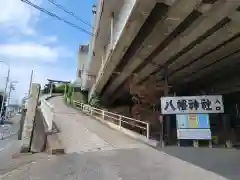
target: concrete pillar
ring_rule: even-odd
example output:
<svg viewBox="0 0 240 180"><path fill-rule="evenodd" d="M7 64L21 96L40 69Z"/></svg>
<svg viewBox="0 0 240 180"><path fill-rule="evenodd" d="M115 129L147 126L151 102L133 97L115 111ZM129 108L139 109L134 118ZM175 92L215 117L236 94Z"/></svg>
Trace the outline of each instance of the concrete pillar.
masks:
<svg viewBox="0 0 240 180"><path fill-rule="evenodd" d="M228 148L232 148L232 145L231 132L230 116L226 114L224 114L222 119L223 129L224 133L223 134L225 142L226 147Z"/></svg>
<svg viewBox="0 0 240 180"><path fill-rule="evenodd" d="M114 33L114 14L112 11L111 16L111 24L110 22L111 26L110 29L111 35L110 39L111 43L110 41L111 45L111 50L113 47Z"/></svg>
<svg viewBox="0 0 240 180"><path fill-rule="evenodd" d="M24 123L23 127L22 138L21 152L29 152L30 150L31 145L33 128L35 115L36 113L36 109L38 104L40 89L40 85L35 83L33 83L31 88L31 92L30 97L28 100L27 109Z"/></svg>
<svg viewBox="0 0 240 180"><path fill-rule="evenodd" d="M52 82L50 85L50 95L52 96L53 84Z"/></svg>

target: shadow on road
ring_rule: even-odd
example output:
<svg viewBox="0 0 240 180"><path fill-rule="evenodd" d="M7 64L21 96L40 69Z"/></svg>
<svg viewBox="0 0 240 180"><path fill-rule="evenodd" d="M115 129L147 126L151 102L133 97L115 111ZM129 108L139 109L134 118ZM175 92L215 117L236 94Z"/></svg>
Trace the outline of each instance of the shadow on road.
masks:
<svg viewBox="0 0 240 180"><path fill-rule="evenodd" d="M198 166L205 169L213 172L229 179L230 180L239 180L240 178L240 151L235 149L211 148L213 149L207 148L195 148L173 147L167 147L163 149L163 151L168 154L190 163Z"/></svg>

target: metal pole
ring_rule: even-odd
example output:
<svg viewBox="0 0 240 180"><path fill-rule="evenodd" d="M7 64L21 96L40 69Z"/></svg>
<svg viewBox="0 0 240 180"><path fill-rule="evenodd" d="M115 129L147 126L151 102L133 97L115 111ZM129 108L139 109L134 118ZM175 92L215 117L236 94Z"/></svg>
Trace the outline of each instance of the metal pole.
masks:
<svg viewBox="0 0 240 180"><path fill-rule="evenodd" d="M164 120L162 125L164 126L163 129L164 129L163 132L163 145L167 145L168 142L169 144L170 126L170 116L166 115L164 118L163 116ZM165 97L169 95L169 91L168 78L168 67L165 67L164 72L164 95ZM165 129L165 133L164 131Z"/></svg>
<svg viewBox="0 0 240 180"><path fill-rule="evenodd" d="M10 102L10 98L13 84L11 81L8 95L8 101L7 99L8 106L7 104L6 109L5 112L6 110L5 115L5 121L7 119L7 115L8 109Z"/></svg>
<svg viewBox="0 0 240 180"><path fill-rule="evenodd" d="M2 96L2 101L1 105L0 116L2 115L3 109L4 104L5 100L6 93L9 80L10 74L10 69L8 66L8 74L6 80L5 86L4 93ZM1 123L3 123L3 119L1 117Z"/></svg>
<svg viewBox="0 0 240 180"><path fill-rule="evenodd" d="M33 75L33 69L31 72L30 83L29 84L28 97L30 96L32 83Z"/></svg>

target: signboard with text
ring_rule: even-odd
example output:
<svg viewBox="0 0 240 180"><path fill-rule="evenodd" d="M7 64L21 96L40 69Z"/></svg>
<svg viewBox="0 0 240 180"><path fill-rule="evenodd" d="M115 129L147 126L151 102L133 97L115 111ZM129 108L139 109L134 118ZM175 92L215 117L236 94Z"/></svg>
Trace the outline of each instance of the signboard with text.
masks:
<svg viewBox="0 0 240 180"><path fill-rule="evenodd" d="M208 114L213 113L224 113L224 108L221 94L216 96L192 96L172 97L161 97L161 110L162 114L195 114L204 113Z"/></svg>
<svg viewBox="0 0 240 180"><path fill-rule="evenodd" d="M204 139L211 139L211 133L209 119L209 115L207 114L178 114L176 115L177 125L177 135L178 139L199 139L197 140Z"/></svg>

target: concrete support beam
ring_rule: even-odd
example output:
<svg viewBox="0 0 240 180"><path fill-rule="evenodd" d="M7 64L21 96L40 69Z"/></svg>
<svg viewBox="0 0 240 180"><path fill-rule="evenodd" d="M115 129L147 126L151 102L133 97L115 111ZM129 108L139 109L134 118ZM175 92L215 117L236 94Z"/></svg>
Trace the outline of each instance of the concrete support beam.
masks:
<svg viewBox="0 0 240 180"><path fill-rule="evenodd" d="M181 34L167 47L154 58L153 61L154 62L159 65L164 65L167 61L189 45L195 40L201 36L209 30L209 29L213 27L227 16L228 16L240 5L240 1L223 0L219 0L214 3L210 11L203 15L194 23L186 30ZM151 64L149 64L139 73L138 78L138 82L140 82L144 79L150 74L157 70L158 68Z"/></svg>
<svg viewBox="0 0 240 180"><path fill-rule="evenodd" d="M135 2L134 7L133 7L125 24L125 26L116 43L115 47L110 54L104 65L100 71L105 72L99 74L96 80L95 89L96 92L100 93L110 77L116 67L132 42L140 29L149 15L151 11L154 7L156 3L156 0L139 0ZM92 93L94 93L93 90Z"/></svg>
<svg viewBox="0 0 240 180"><path fill-rule="evenodd" d="M233 53L240 49L240 38L239 38L234 41L233 41L219 49L215 52L211 53L190 65L183 69L177 72L177 73L170 77L171 82L174 82L178 80L179 79L183 80L184 78L184 82L188 82L192 80L191 79L195 78L195 79L200 77L204 75L204 74L214 70L215 69L221 64L225 62L226 62L226 60L222 60L220 59L225 59L229 60L228 64L230 64L234 58L228 56ZM209 66L212 64L218 61L222 61L218 63L217 62L216 66Z"/></svg>
<svg viewBox="0 0 240 180"><path fill-rule="evenodd" d="M34 121L35 116L36 112L36 110L38 103L39 96L40 90L40 85L35 83L33 83L31 89L30 97L28 101L27 110L25 118L23 130L22 137L22 141L21 152L28 152L30 151L32 136Z"/></svg>
<svg viewBox="0 0 240 180"><path fill-rule="evenodd" d="M122 72L113 82L105 92L104 95L112 94L119 86L119 85L123 83L125 79L129 77L139 65L143 63L146 59L171 33L178 27L180 23L182 23L187 16L200 4L201 0L183 0L179 1L176 1L169 10L166 15L161 18L163 19L159 21L153 29L153 30L148 36L142 43L139 47L132 59L130 60L123 70L123 74Z"/></svg>
<svg viewBox="0 0 240 180"><path fill-rule="evenodd" d="M177 71L179 67L183 67L199 57L203 54L208 52L208 51L213 49L240 33L240 22L232 21L226 25L222 28L217 31L212 35L206 38L201 44L197 44L196 46L186 53L180 57L173 63L169 66L169 72L173 72ZM175 81L173 80L179 79L180 76L184 76L184 71L186 72L190 71L189 66L182 71L178 72L176 72L176 75L169 78L170 81ZM203 59L205 58L197 60L198 63L199 65L202 61L204 65ZM221 50L225 53L227 51ZM234 49L234 47L231 48ZM240 12L239 15L240 17Z"/></svg>
<svg viewBox="0 0 240 180"><path fill-rule="evenodd" d="M233 52L236 51L236 48L239 49L239 52L234 54L231 56L227 57L223 59L219 58L222 59L214 65L213 65L206 67L206 66L212 64L210 63L214 63L216 60L220 60L213 57L212 59L209 59L209 64L206 64L206 65L204 69L201 69L201 70L197 72L195 70L195 73L190 75L190 74L186 77L184 77L184 82L189 82L199 78L207 74L210 74L212 72L216 72L216 71L221 69L222 68L226 68L227 66L231 66L233 64L239 63L240 61L240 38L238 39L232 43L233 45L233 43L237 46L230 46L233 48ZM191 68L190 68L191 70L193 69Z"/></svg>

